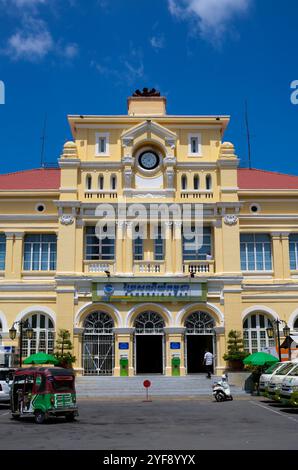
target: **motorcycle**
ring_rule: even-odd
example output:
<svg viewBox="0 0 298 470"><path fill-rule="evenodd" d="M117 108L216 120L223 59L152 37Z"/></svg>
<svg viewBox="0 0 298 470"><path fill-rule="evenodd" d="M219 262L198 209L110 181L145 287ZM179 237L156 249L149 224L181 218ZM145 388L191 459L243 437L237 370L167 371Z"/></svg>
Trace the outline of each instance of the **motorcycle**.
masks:
<svg viewBox="0 0 298 470"><path fill-rule="evenodd" d="M223 374L222 379L214 384L213 387L213 395L215 399L217 402L221 402L231 400L233 400L233 397L231 393L230 387L228 383L227 376L226 374Z"/></svg>

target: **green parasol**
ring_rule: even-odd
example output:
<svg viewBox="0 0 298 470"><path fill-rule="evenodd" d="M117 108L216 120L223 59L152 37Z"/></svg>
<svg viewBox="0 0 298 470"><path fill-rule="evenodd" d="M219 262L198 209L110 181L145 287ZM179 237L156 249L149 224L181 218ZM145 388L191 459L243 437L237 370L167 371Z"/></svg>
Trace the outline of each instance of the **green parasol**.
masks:
<svg viewBox="0 0 298 470"><path fill-rule="evenodd" d="M35 354L33 354L26 358L23 362L25 364L52 364L56 365L60 363L59 362L56 358L55 356L41 352Z"/></svg>
<svg viewBox="0 0 298 470"><path fill-rule="evenodd" d="M278 358L270 354L263 352L257 352L250 355L243 360L244 365L261 366L270 365L279 362Z"/></svg>

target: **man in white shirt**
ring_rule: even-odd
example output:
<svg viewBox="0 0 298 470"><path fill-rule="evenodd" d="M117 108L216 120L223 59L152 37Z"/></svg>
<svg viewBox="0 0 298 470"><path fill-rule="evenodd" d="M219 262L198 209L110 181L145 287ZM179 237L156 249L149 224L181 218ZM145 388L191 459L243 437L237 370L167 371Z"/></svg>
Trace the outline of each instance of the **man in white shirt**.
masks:
<svg viewBox="0 0 298 470"><path fill-rule="evenodd" d="M213 371L213 359L214 357L212 353L207 350L205 350L204 361L204 363L206 367L207 374L207 378L211 379L211 374Z"/></svg>

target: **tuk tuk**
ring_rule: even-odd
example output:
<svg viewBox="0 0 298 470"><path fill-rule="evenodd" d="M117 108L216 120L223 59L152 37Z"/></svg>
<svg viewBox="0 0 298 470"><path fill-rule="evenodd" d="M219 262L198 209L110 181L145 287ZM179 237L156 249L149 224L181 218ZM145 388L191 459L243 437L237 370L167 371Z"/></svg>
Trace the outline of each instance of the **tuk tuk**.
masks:
<svg viewBox="0 0 298 470"><path fill-rule="evenodd" d="M78 414L78 410L76 402L75 380L75 376L73 371L66 369L55 367L50 368L46 367L32 367L16 370L11 388L11 411L13 420L21 417L30 416L34 417L37 424L41 424L50 417L64 416L67 421L73 421Z"/></svg>

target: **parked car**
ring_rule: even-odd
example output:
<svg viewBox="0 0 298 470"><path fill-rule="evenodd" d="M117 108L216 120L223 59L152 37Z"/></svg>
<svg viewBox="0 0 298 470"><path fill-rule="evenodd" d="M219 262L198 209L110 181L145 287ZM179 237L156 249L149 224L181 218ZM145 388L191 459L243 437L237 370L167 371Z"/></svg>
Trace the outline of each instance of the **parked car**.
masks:
<svg viewBox="0 0 298 470"><path fill-rule="evenodd" d="M280 401L280 397L281 389L283 381L288 374L297 366L298 362L297 360L295 361L291 361L286 363L284 367L279 370L278 373L272 376L269 382L268 389L268 397L274 399L272 400Z"/></svg>
<svg viewBox="0 0 298 470"><path fill-rule="evenodd" d="M289 404L293 406L298 407L298 364L296 364L296 365L283 380L281 390L280 397L283 404L287 405Z"/></svg>
<svg viewBox="0 0 298 470"><path fill-rule="evenodd" d="M268 396L268 388L270 379L282 369L288 362L279 362L277 363L272 365L260 376L259 385L259 390L264 396Z"/></svg>
<svg viewBox="0 0 298 470"><path fill-rule="evenodd" d="M0 403L9 403L10 401L10 388L13 381L13 377L14 369L6 368L0 368Z"/></svg>

